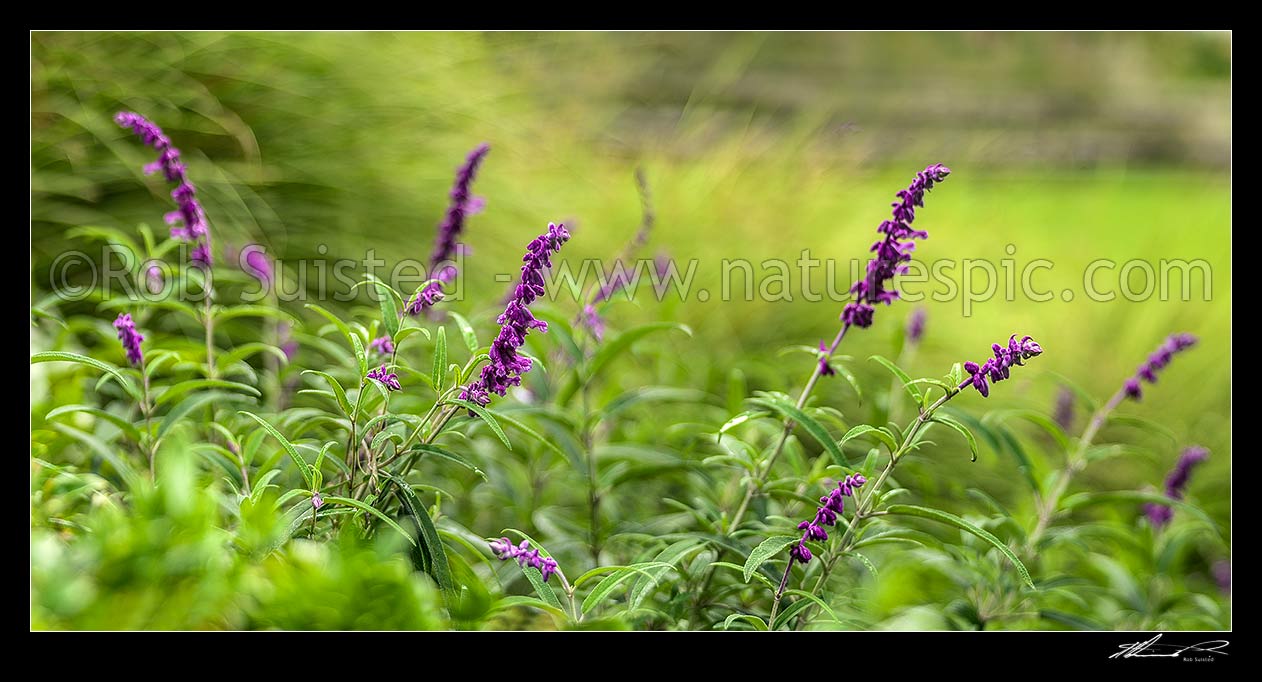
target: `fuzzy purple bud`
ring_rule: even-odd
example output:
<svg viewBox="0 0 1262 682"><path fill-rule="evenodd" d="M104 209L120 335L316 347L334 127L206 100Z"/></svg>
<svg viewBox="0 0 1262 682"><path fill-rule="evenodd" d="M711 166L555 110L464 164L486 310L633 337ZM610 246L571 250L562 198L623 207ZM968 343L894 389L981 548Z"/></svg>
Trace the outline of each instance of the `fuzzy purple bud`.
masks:
<svg viewBox="0 0 1262 682"><path fill-rule="evenodd" d="M370 342L370 348L376 352L385 355L389 355L394 353L395 347L391 338L387 336L383 336L377 338Z"/></svg>
<svg viewBox="0 0 1262 682"><path fill-rule="evenodd" d="M925 308L916 308L911 314L908 319L906 330L906 338L908 343L913 344L918 344L923 336L927 314Z"/></svg>
<svg viewBox="0 0 1262 682"><path fill-rule="evenodd" d="M519 545L515 546L506 538L489 541L489 547L498 559L502 561L516 559L523 568L529 566L539 569L545 582L558 570L558 564L553 558L542 556L539 550L529 548L529 542L523 539Z"/></svg>
<svg viewBox="0 0 1262 682"><path fill-rule="evenodd" d="M532 368L532 360L517 353L531 329L547 330L547 324L534 318L528 306L545 292L542 271L551 266L551 254L559 251L569 237L564 225L549 224L548 231L530 242L521 267L521 276L514 295L496 321L503 326L488 352L491 361L482 368L479 378L467 385L459 397L483 405L490 403L490 392L504 397L510 387L521 385L521 376Z"/></svg>
<svg viewBox="0 0 1262 682"><path fill-rule="evenodd" d="M1150 383L1157 383L1156 373L1167 366L1175 354L1189 348L1197 342L1197 338L1191 334L1183 333L1178 333L1170 336L1154 353L1149 356L1148 361L1140 365L1135 376L1125 382L1123 390L1126 397L1139 401L1142 397L1141 380Z"/></svg>
<svg viewBox="0 0 1262 682"><path fill-rule="evenodd" d="M365 377L369 379L375 380L384 385L390 391L397 391L402 390L396 373L387 373L385 365L381 365L380 367L369 371Z"/></svg>
<svg viewBox="0 0 1262 682"><path fill-rule="evenodd" d="M1043 348L1028 335L1018 341L1014 333L1006 346L992 344L993 357L989 358L982 364L970 361L964 363L963 368L970 376L962 381L957 388L963 389L971 384L983 397L989 397L989 387L988 380L995 383L1008 379L1010 375L1010 368L1014 366L1022 366L1025 360L1042 354Z"/></svg>
<svg viewBox="0 0 1262 682"><path fill-rule="evenodd" d="M484 143L474 149L457 171L456 178L450 193L450 203L442 221L438 226L435 245L430 257L431 276L443 283L449 283L454 280L457 274L455 267L450 265L450 261L457 253L460 246L458 239L463 231L466 217L483 209L485 205L485 198L471 196L470 190L479 166L489 151L489 145ZM442 297L442 285L437 281L428 285L405 306L406 312L414 316L437 303Z"/></svg>
<svg viewBox="0 0 1262 682"><path fill-rule="evenodd" d="M820 353L818 362L819 364L819 374L822 376L830 376L835 375L836 371L832 368L828 362L829 352L829 348L822 339L819 344L819 349Z"/></svg>
<svg viewBox="0 0 1262 682"><path fill-rule="evenodd" d="M1208 459L1210 453L1206 448L1199 446L1192 446L1185 449L1174 467L1165 480L1165 495L1172 500L1182 500L1191 475L1192 470L1195 466ZM1166 525L1172 520L1173 510L1171 506L1157 503L1149 503L1144 506L1145 512L1151 522L1158 527Z"/></svg>
<svg viewBox="0 0 1262 682"><path fill-rule="evenodd" d="M180 151L174 147L159 127L139 114L132 112L120 112L113 118L119 126L130 129L147 145L159 152L157 160L143 167L146 174L151 174L161 170L164 178L176 188L170 193L177 205L177 210L167 213L164 217L170 228L170 237L198 244L190 254L191 261L199 267L209 268L212 262L211 254L206 243L209 239L209 225L201 205L196 198L196 189L187 177L185 164L180 161Z"/></svg>
<svg viewBox="0 0 1262 682"><path fill-rule="evenodd" d="M924 195L937 183L944 181L951 171L941 164L932 164L919 173L907 189L898 191L899 201L893 203L892 220L883 221L877 231L885 235L870 248L877 255L868 263L866 276L852 286L850 292L855 295L855 301L844 307L841 319L848 326L867 327L871 325L876 304L890 304L901 296L898 291L887 287L892 278L905 272L915 246L914 240L928 238L927 232L910 228L915 218L915 208L923 206Z"/></svg>
<svg viewBox="0 0 1262 682"><path fill-rule="evenodd" d="M852 496L868 481L862 474L853 474L838 482L836 487L830 490L828 494L820 498L820 504L813 519L801 522L796 528L803 531L802 539L790 549L790 558L804 564L811 560L812 554L805 545L806 541L823 541L828 539L828 535L822 526L833 526L844 510L844 498Z"/></svg>
<svg viewBox="0 0 1262 682"><path fill-rule="evenodd" d="M151 294L156 295L161 293L165 287L165 281L161 267L156 264L152 264L146 270L146 290Z"/></svg>
<svg viewBox="0 0 1262 682"><path fill-rule="evenodd" d="M311 500L312 505L315 510L319 510L324 504L324 501L320 493L318 491L313 493Z"/></svg>
<svg viewBox="0 0 1262 682"><path fill-rule="evenodd" d="M113 323L126 354L128 361L133 365L138 366L143 363L143 355L140 345L144 338L136 329L130 314L121 312Z"/></svg>

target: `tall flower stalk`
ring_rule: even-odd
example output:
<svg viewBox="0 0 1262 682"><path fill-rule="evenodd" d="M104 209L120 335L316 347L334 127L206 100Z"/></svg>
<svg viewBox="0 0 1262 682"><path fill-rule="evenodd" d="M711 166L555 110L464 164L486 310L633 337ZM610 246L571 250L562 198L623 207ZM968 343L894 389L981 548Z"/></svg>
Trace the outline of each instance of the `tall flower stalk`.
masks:
<svg viewBox="0 0 1262 682"><path fill-rule="evenodd" d="M430 257L430 276L435 280L424 287L405 306L406 312L414 316L433 306L443 298L443 285L455 280L458 270L450 263L458 252L460 235L463 231L466 217L480 210L484 204L483 200L471 194L471 186L481 163L489 151L489 144L483 143L470 152L465 161L457 171L456 178L450 193L450 203L437 231L435 245Z"/></svg>
<svg viewBox="0 0 1262 682"><path fill-rule="evenodd" d="M211 234L204 210L196 197L196 188L189 179L180 152L158 126L141 115L133 112L118 112L113 119L120 127L129 128L147 145L159 152L158 159L144 167L145 174L153 174L160 170L167 181L175 185L171 195L178 209L163 216L170 227L170 237L191 243L190 261L205 273L203 322L205 333L207 376L213 379L217 374L215 362L213 302Z"/></svg>
<svg viewBox="0 0 1262 682"><path fill-rule="evenodd" d="M151 396L150 382L141 345L145 337L137 331L131 315L127 313L120 313L113 323L129 363L140 371L142 382L142 390L139 408L144 418L146 426L145 432L146 442L143 447L148 460L151 479L155 476L155 460L156 446L153 440L152 417L154 406Z"/></svg>
<svg viewBox="0 0 1262 682"><path fill-rule="evenodd" d="M866 276L852 286L851 293L856 297L843 308L841 319L842 325L830 345L822 345L819 359L795 405L799 411L803 408L820 378L833 374L829 362L851 327L867 327L872 325L876 303L890 304L899 298L899 292L889 286L893 277L905 271L915 247L914 240L928 238L928 232L911 228L917 207L923 207L925 194L950 174L950 169L940 164L933 164L918 173L910 185L896 194L899 200L893 203L892 219L883 221L877 229L884 236L872 245L871 250L877 255L868 263ZM769 473L781 454L794 425L792 419L786 419L776 445L764 464L749 478L743 498L727 527L729 531L738 528L759 488L761 479Z"/></svg>
<svg viewBox="0 0 1262 682"><path fill-rule="evenodd" d="M1006 345L992 344L993 356L982 363L968 362L964 365L970 375L923 410L904 431L905 435L900 445L892 452L886 465L870 486L861 475L849 476L839 484L837 493L821 499L828 506L837 503L832 507L837 514L841 513L839 501L848 491L857 497L860 486L867 491L857 502L855 512L810 593L816 594L826 581L837 561L852 548L857 539L856 531L865 519L880 516L883 512L873 510L878 494L900 460L916 446L918 436L926 425L934 421L935 413L949 401L971 386L984 398L989 397L989 384L1009 379L1012 367L1024 365L1025 361L1042 354L1044 349L1028 335L1019 340L1014 333ZM827 534L814 532L814 523L804 522L798 527L805 530L803 538L793 549L774 601L768 622L769 630L773 627L794 563L807 563L813 558L804 546L807 540L827 540ZM818 511L815 520L820 520Z"/></svg>
<svg viewBox="0 0 1262 682"><path fill-rule="evenodd" d="M1187 486L1190 480L1193 468L1208 459L1210 453L1206 448L1199 446L1190 446L1183 451L1176 464L1165 480L1165 487L1164 494L1170 499L1175 501L1182 500ZM1166 504L1149 503L1144 505L1144 512L1154 527L1163 527L1169 524L1173 517L1173 510L1171 506Z"/></svg>
<svg viewBox="0 0 1262 682"><path fill-rule="evenodd" d="M1094 413L1078 440L1078 444L1068 456L1065 467L1058 472L1046 495L1037 495L1035 500L1037 517L1035 527L1027 537L1026 548L1027 555L1035 552L1039 543L1059 509L1060 501L1073 479L1087 464L1086 454L1098 433L1116 407L1128 398L1138 401L1142 394L1140 387L1141 380L1156 383L1156 372L1168 365L1175 354L1189 348L1197 342L1196 337L1186 333L1172 334L1138 369L1135 376L1127 380L1109 400Z"/></svg>

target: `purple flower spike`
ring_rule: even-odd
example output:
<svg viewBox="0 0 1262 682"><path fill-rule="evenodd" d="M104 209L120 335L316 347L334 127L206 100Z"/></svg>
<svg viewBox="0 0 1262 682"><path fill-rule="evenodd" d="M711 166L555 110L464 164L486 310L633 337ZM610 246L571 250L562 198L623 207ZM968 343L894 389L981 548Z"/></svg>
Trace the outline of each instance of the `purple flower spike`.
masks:
<svg viewBox="0 0 1262 682"><path fill-rule="evenodd" d="M1135 377L1127 380L1124 385L1125 396L1138 401L1142 398L1141 380L1156 384L1156 373L1169 364L1174 354L1189 348L1197 342L1197 338L1191 334L1179 333L1170 336L1137 370Z"/></svg>
<svg viewBox="0 0 1262 682"><path fill-rule="evenodd" d="M151 174L161 170L165 179L177 187L170 193L177 205L177 210L165 214L165 220L171 228L170 233L172 238L197 243L189 258L199 267L209 268L212 261L210 251L206 243L209 239L209 225L202 207L196 198L196 189L187 177L185 164L180 161L180 151L174 147L159 127L139 114L132 112L120 112L113 118L119 126L130 129L147 145L159 152L157 160L144 166L144 173Z"/></svg>
<svg viewBox="0 0 1262 682"><path fill-rule="evenodd" d="M531 360L518 354L517 350L524 344L527 335L531 329L547 330L547 324L533 317L528 306L545 292L542 271L552 265L550 257L570 238L564 225L549 224L548 231L530 242L521 267L521 278L511 299L497 321L503 327L489 350L490 362L482 368L480 377L466 386L459 397L483 405L489 404L492 392L504 397L510 387L521 385L521 376L532 368Z"/></svg>
<svg viewBox="0 0 1262 682"><path fill-rule="evenodd" d="M387 336L383 336L377 338L370 342L370 348L379 353L385 355L389 355L395 352L395 347L391 338Z"/></svg>
<svg viewBox="0 0 1262 682"><path fill-rule="evenodd" d="M136 329L130 314L120 313L113 324L118 332L118 337L122 343L128 360L133 365L138 366L143 363L143 355L140 345L144 338Z"/></svg>
<svg viewBox="0 0 1262 682"><path fill-rule="evenodd" d="M868 480L861 474L853 474L838 482L837 486L819 500L821 504L817 509L813 519L801 522L796 528L803 531L802 539L790 549L790 558L804 564L811 560L812 554L805 544L807 540L819 542L827 540L829 536L823 527L835 525L838 517L844 512L844 498L853 496Z"/></svg>
<svg viewBox="0 0 1262 682"><path fill-rule="evenodd" d="M559 569L556 561L550 557L542 556L538 549L530 549L528 541L522 540L520 544L515 546L506 538L501 538L489 542L489 547L500 561L516 559L523 568L530 566L539 569L545 582Z"/></svg>
<svg viewBox="0 0 1262 682"><path fill-rule="evenodd" d="M598 343L602 341L606 329L604 320L599 313L594 305L588 304L583 307L579 322L590 332L592 336Z"/></svg>
<svg viewBox="0 0 1262 682"><path fill-rule="evenodd" d="M320 493L318 491L313 493L311 500L313 508L318 511L324 504L324 501Z"/></svg>
<svg viewBox="0 0 1262 682"><path fill-rule="evenodd" d="M480 164L489 151L489 145L483 143L473 150L457 171L456 178L450 193L450 203L443 220L438 227L435 245L430 257L431 277L440 281L429 284L405 305L406 312L414 316L433 305L442 299L442 283L449 283L455 279L458 271L448 263L458 252L460 246L458 239L464 228L465 218L469 215L480 212L485 206L485 198L471 196L470 189Z"/></svg>
<svg viewBox="0 0 1262 682"><path fill-rule="evenodd" d="M369 371L366 376L366 378L378 381L385 386L390 391L397 391L402 390L396 373L387 373L385 365L381 365L380 367Z"/></svg>
<svg viewBox="0 0 1262 682"><path fill-rule="evenodd" d="M1173 470L1169 474L1165 481L1165 495L1172 500L1182 500L1191 475L1192 468L1209 458L1209 452L1206 448L1199 446L1191 446L1183 451ZM1169 505L1153 503L1149 503L1144 506L1145 513L1154 526L1160 527L1169 523L1173 516L1173 509Z"/></svg>
<svg viewBox="0 0 1262 682"><path fill-rule="evenodd" d="M919 173L908 188L897 193L900 200L893 203L892 220L883 221L877 231L886 235L870 248L876 255L868 264L865 278L855 283L850 290L855 296L855 301L846 305L841 316L842 322L849 326L867 327L871 325L876 304L890 304L901 296L898 291L887 287L894 276L905 272L915 246L914 240L928 238L927 232L910 228L915 218L915 208L923 206L924 195L937 183L944 181L951 171L941 164L932 164Z"/></svg>
<svg viewBox="0 0 1262 682"><path fill-rule="evenodd" d="M982 364L970 361L964 363L963 368L971 376L962 381L957 388L962 388L971 385L984 397L989 397L989 386L986 380L996 383L1009 378L1011 366L1022 366L1026 360L1041 354L1044 349L1028 335L1018 341L1014 333L1006 346L992 344L993 357L988 359Z"/></svg>

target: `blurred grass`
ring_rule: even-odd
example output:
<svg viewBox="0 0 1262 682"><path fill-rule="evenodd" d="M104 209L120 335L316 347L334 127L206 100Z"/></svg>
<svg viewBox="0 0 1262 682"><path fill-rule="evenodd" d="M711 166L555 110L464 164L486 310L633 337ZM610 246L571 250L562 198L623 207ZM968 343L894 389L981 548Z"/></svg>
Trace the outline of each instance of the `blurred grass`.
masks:
<svg viewBox="0 0 1262 682"><path fill-rule="evenodd" d="M1050 411L1058 371L1105 399L1170 331L1191 331L1203 345L1175 361L1140 403L1122 407L1171 428L1177 443L1150 434L1156 457L1111 460L1087 470L1086 483L1116 489L1158 484L1182 445L1201 442L1215 452L1192 492L1226 526L1230 510L1230 39L1204 34L396 34L34 34L32 38L32 282L37 291L47 289L49 263L66 247L62 234L69 226L159 224L166 189L139 174L148 154L109 120L118 108L135 109L159 122L184 152L221 244L258 240L289 262L319 255L360 257L371 247L388 261L427 255L455 167L470 147L487 140L493 148L474 190L490 202L469 224L466 310L503 295L494 273L514 271L523 244L550 220L578 220L567 258L610 258L635 231L640 216L631 170L642 163L652 185L659 221L647 251L700 260L697 285L715 293L722 258L795 260L805 247L817 258L862 259L895 192L928 162L944 162L956 171L928 200L917 224L931 231L918 257L999 260L1013 244L1017 266L1044 257L1056 265L1035 279L1041 288L1080 292L1073 302L994 299L963 317L960 301L929 304L929 335L912 373L939 375L954 361L985 356L990 343L1014 333L1035 335L1048 352L989 401L964 398L966 409L1022 404ZM743 369L752 387L790 390L803 382L810 363L776 351L833 334L839 303L725 301L710 299L615 306L612 326L663 316L692 325L698 335L676 343L678 371L688 384L721 394L731 368ZM1093 303L1080 296L1083 269L1096 258L1204 258L1213 267L1213 300ZM965 478L983 488L1018 495L1010 462L994 454L962 472L956 462L926 461L925 480ZM880 309L875 327L846 341L849 355L885 354L912 305ZM826 383L820 399L852 406L848 387ZM876 376L880 370L860 361L856 370Z"/></svg>

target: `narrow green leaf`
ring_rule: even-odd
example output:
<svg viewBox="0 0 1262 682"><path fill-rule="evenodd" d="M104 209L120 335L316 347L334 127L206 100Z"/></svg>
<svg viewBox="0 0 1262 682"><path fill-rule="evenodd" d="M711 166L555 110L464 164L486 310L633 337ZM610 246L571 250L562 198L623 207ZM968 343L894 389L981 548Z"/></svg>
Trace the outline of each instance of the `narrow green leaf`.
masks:
<svg viewBox="0 0 1262 682"><path fill-rule="evenodd" d="M629 329L603 344L587 366L583 383L589 382L594 378L615 358L629 349L634 342L654 332L668 330L678 330L690 337L694 334L688 326L672 322L656 322Z"/></svg>
<svg viewBox="0 0 1262 682"><path fill-rule="evenodd" d="M76 404L71 404L56 408L45 415L45 420L51 420L64 414L79 413L85 413L109 422L117 427L134 440L139 440L141 433L137 427L124 418L96 407Z"/></svg>
<svg viewBox="0 0 1262 682"><path fill-rule="evenodd" d="M458 405L471 411L482 419L502 442L508 450L512 450L512 445L490 410L470 401L454 398L449 398L444 403Z"/></svg>
<svg viewBox="0 0 1262 682"><path fill-rule="evenodd" d="M735 613L728 616L725 620L722 627L723 630L728 630L733 622L737 620L744 620L754 626L757 631L767 631L767 626L765 621L761 618L749 614Z"/></svg>
<svg viewBox="0 0 1262 682"><path fill-rule="evenodd" d="M415 546L417 543L410 533L408 532L396 522L380 510L370 505L358 500L337 496L328 495L323 498L326 503L332 503L346 505L370 513L388 525L406 538L411 545Z"/></svg>
<svg viewBox="0 0 1262 682"><path fill-rule="evenodd" d="M435 391L441 392L443 387L443 379L447 364L447 353L445 327L440 326L437 330L435 336L431 377L433 387Z"/></svg>
<svg viewBox="0 0 1262 682"><path fill-rule="evenodd" d="M329 374L318 370L304 370L302 374L311 374L322 377L329 385L335 397L336 402L345 415L349 417L352 411L352 407L345 390L338 380Z"/></svg>
<svg viewBox="0 0 1262 682"><path fill-rule="evenodd" d="M310 465L303 459L294 446L284 435L267 421L255 414L247 411L239 411L239 413L248 416L260 424L264 430L279 442L298 468L301 475L309 488L314 488L314 481Z"/></svg>
<svg viewBox="0 0 1262 682"><path fill-rule="evenodd" d="M742 570L744 579L747 583L762 564L792 544L799 541L801 537L780 535L767 538L756 547L750 554Z"/></svg>
<svg viewBox="0 0 1262 682"><path fill-rule="evenodd" d="M661 564L652 562L634 564L619 568L616 572L604 578L588 595L584 600L580 610L585 614L589 612L612 594L615 589L629 578L638 575L644 575L655 583L658 576L645 572L646 567L663 566L670 568L670 564Z"/></svg>
<svg viewBox="0 0 1262 682"><path fill-rule="evenodd" d="M756 419L770 415L772 413L762 410L747 410L736 415L723 424L717 433L716 442L721 442L722 436L730 430L752 419Z"/></svg>
<svg viewBox="0 0 1262 682"><path fill-rule="evenodd" d="M414 554L418 553L422 563L438 585L450 599L457 597L459 589L454 580L445 549L428 511L417 495L414 489L402 477L389 473L383 474L395 483L396 493L407 512L417 526L419 533L419 543L414 543Z"/></svg>
<svg viewBox="0 0 1262 682"><path fill-rule="evenodd" d="M242 383L216 379L193 379L179 382L164 391L154 399L155 406L160 406L187 392L204 388L225 388L239 390L257 398L262 395L255 387Z"/></svg>
<svg viewBox="0 0 1262 682"><path fill-rule="evenodd" d="M850 468L850 463L827 430L813 418L786 400L777 398L767 394L762 394L757 397L747 400L752 404L770 409L780 414L784 417L802 426L832 457L834 463L845 469Z"/></svg>
<svg viewBox="0 0 1262 682"><path fill-rule="evenodd" d="M879 355L872 355L869 359L875 361L883 366L898 378L908 393L917 404L921 403L924 398L908 374L900 368L893 362Z"/></svg>
<svg viewBox="0 0 1262 682"><path fill-rule="evenodd" d="M898 445L891 434L874 426L864 424L860 424L850 429L842 438L839 443L842 447L851 440L866 435L871 435L887 446L889 452L893 453L897 451Z"/></svg>
<svg viewBox="0 0 1262 682"><path fill-rule="evenodd" d="M455 321L465 344L470 353L476 353L480 347L478 341L475 331L465 317L453 311L448 310L446 314Z"/></svg>
<svg viewBox="0 0 1262 682"><path fill-rule="evenodd" d="M383 326L389 337L394 338L399 329L400 323L400 317L395 300L396 293L385 283L373 278L378 297Z"/></svg>
<svg viewBox="0 0 1262 682"><path fill-rule="evenodd" d="M205 405L217 402L234 402L242 400L240 396L216 392L207 392L188 396L169 410L158 427L156 436L160 438L166 433L180 420L193 411Z"/></svg>
<svg viewBox="0 0 1262 682"><path fill-rule="evenodd" d="M944 424L960 433L967 440L971 454L971 460L975 462L978 456L978 448L976 439L970 430L962 424L953 418L941 413L937 413L930 421Z"/></svg>
<svg viewBox="0 0 1262 682"><path fill-rule="evenodd" d="M417 444L410 448L410 452L417 452L448 460L466 468L472 471L478 475L484 480L488 480L487 475L479 468L467 459L460 455L440 447L429 444Z"/></svg>
<svg viewBox="0 0 1262 682"><path fill-rule="evenodd" d="M45 351L31 356L30 360L31 364L47 362L72 362L88 366L104 372L117 380L122 388L135 399L141 400L142 396L134 384L123 376L115 366L80 354L58 351Z"/></svg>
<svg viewBox="0 0 1262 682"><path fill-rule="evenodd" d="M1031 588L1035 588L1034 584L1027 569L1014 552L1005 544L992 534L970 523L959 517L944 511L912 505L892 505L885 510L888 514L913 516L924 518L953 526L971 534L987 542L1003 553L1017 569L1024 582Z"/></svg>

